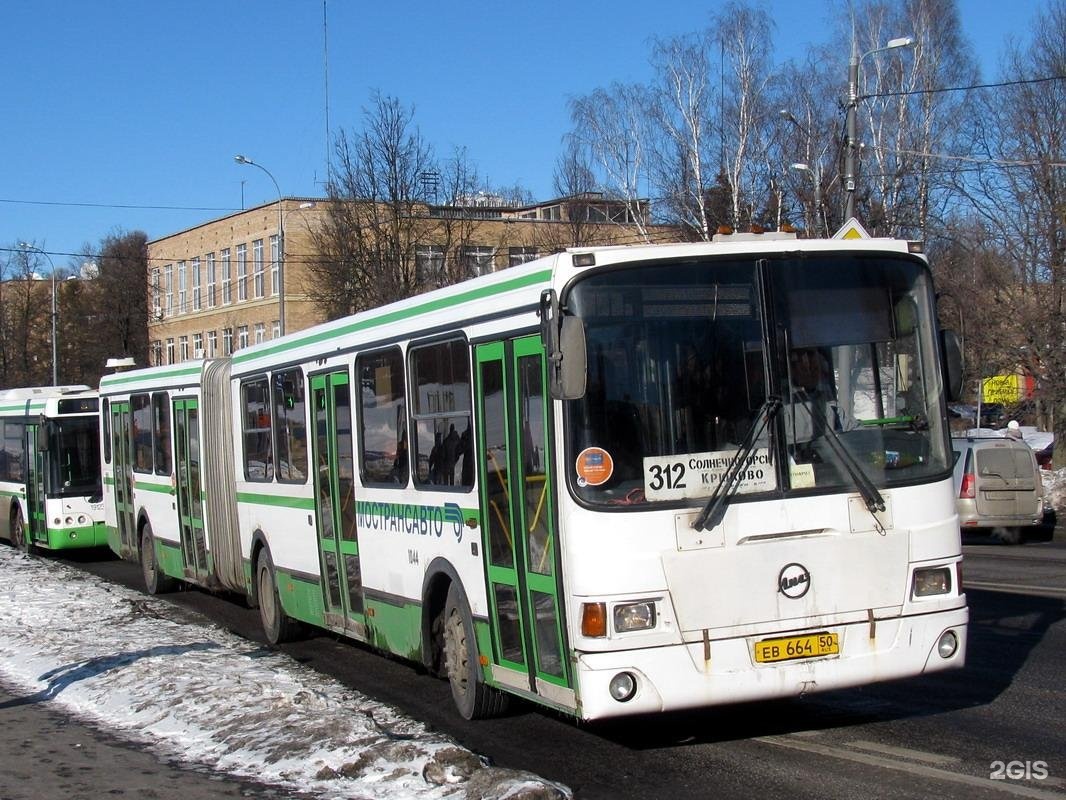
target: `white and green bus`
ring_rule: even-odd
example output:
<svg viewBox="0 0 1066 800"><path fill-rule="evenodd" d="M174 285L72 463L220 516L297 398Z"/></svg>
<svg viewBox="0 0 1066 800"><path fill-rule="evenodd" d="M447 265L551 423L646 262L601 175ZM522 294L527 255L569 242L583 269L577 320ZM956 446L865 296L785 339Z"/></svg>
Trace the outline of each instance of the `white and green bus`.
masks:
<svg viewBox="0 0 1066 800"><path fill-rule="evenodd" d="M0 391L0 535L25 552L106 546L100 471L98 401L96 393L85 386L72 386L18 388Z"/></svg>
<svg viewBox="0 0 1066 800"><path fill-rule="evenodd" d="M201 550L183 544L184 522L142 533L148 505L120 487L112 502L129 518L119 551L130 558L148 541L165 576L240 589L258 604L269 641L295 636L303 624L325 628L410 659L449 679L457 706L466 718L493 715L514 695L587 719L798 695L962 666L969 612L959 583L961 550L951 479L952 457L945 420L947 375L958 375L953 338L938 331L930 272L914 246L895 240L807 240L778 234L719 237L714 243L572 250L241 350L228 360L107 377L101 385L113 425L124 426L133 395L166 386L176 416L177 379L185 370L203 401L228 389L232 429L200 430L195 447L230 462L228 476L190 481L189 496L205 503L204 572L189 563ZM236 509L214 515L211 506L232 496ZM172 464L170 481L180 496L186 481Z"/></svg>

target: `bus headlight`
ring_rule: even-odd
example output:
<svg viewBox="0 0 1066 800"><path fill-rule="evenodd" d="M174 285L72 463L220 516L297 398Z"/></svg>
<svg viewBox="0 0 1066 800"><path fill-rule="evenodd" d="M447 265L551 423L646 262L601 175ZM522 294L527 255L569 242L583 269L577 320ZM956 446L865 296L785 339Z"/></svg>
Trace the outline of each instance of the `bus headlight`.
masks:
<svg viewBox="0 0 1066 800"><path fill-rule="evenodd" d="M621 633L654 628L656 623L655 601L642 601L634 603L619 604L614 606L613 613L614 630Z"/></svg>
<svg viewBox="0 0 1066 800"><path fill-rule="evenodd" d="M938 567L936 568L922 568L914 570L914 579L913 592L915 597L923 597L949 593L951 589L951 572L950 567Z"/></svg>

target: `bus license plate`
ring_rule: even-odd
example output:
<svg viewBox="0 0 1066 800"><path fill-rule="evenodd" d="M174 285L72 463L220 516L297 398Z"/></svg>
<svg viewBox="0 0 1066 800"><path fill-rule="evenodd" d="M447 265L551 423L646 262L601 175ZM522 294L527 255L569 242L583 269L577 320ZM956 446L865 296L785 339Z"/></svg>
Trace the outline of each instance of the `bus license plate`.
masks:
<svg viewBox="0 0 1066 800"><path fill-rule="evenodd" d="M759 663L766 663L840 654L838 633L822 633L760 641L755 644L755 660Z"/></svg>

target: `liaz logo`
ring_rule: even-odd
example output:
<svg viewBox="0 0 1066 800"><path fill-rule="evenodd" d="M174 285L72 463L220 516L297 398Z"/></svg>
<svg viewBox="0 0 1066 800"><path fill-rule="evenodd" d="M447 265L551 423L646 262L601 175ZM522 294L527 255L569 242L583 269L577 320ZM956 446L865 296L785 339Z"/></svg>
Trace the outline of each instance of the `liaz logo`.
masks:
<svg viewBox="0 0 1066 800"><path fill-rule="evenodd" d="M803 597L810 588L811 578L810 572L802 565L798 563L789 563L782 568L778 577L778 587L780 592L790 599L798 599Z"/></svg>

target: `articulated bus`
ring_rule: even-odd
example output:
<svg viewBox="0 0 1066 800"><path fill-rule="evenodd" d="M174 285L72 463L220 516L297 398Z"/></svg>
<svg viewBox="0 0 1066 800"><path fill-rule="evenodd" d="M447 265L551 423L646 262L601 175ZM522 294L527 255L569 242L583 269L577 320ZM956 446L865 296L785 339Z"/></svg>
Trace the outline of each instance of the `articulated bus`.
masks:
<svg viewBox="0 0 1066 800"><path fill-rule="evenodd" d="M18 388L0 391L0 535L25 552L98 547L107 545L100 472L98 396L86 386L71 386Z"/></svg>
<svg viewBox="0 0 1066 800"><path fill-rule="evenodd" d="M146 564L146 573L240 591L258 606L268 639L275 643L316 625L411 660L448 679L460 713L469 719L497 714L515 695L587 720L837 689L963 666L968 614L960 579L961 546L953 493L945 400L958 380L957 341L938 329L930 271L917 247L895 240L800 240L786 234L721 236L713 243L576 249L240 350L230 359L111 375L100 384L113 445L105 455L105 484L117 552ZM167 436L175 456L153 456Z"/></svg>

